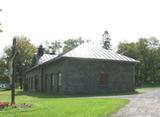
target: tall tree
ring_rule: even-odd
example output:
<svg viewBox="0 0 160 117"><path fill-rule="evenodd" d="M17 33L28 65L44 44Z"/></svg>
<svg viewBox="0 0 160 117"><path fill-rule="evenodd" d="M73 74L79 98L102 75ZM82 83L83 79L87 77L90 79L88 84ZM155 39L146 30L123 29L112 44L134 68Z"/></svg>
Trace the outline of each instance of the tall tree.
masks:
<svg viewBox="0 0 160 117"><path fill-rule="evenodd" d="M107 30L106 30L102 36L102 42L103 46L102 47L108 50L112 49L111 48L111 39L109 34Z"/></svg>
<svg viewBox="0 0 160 117"><path fill-rule="evenodd" d="M75 39L69 39L65 41L64 42L63 52L67 52L81 44L85 42L84 41L82 38L79 38Z"/></svg>
<svg viewBox="0 0 160 117"><path fill-rule="evenodd" d="M18 80L20 84L21 89L22 87L23 78L25 77L25 75L26 69L27 71L30 67L32 60L33 55L36 51L36 47L30 42L30 39L24 36L17 36L15 37L17 41L17 54L15 58L16 72L16 80ZM12 55L12 51L10 50L12 50L11 46L6 47L4 50L4 54L5 52L6 57L10 57ZM7 62L7 59L6 60Z"/></svg>

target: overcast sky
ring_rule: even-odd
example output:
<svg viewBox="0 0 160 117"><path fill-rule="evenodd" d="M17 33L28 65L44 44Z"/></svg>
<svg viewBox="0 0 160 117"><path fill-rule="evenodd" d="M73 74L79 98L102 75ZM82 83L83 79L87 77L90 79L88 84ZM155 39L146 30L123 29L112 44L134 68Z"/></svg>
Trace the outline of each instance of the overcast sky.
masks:
<svg viewBox="0 0 160 117"><path fill-rule="evenodd" d="M63 40L70 38L76 38L81 37L85 39L89 39L97 43L100 43L101 37L104 31L106 30L110 33L113 47L115 47L121 41L125 40L129 42L134 41L141 37L146 37L155 36L160 39L160 0L0 0L0 8L3 9L0 13L0 21L2 24L1 28L2 28L4 32L0 34L0 56L2 53L2 49L6 46L12 43L13 36L22 35L29 37L33 43L37 46L47 40L49 41L58 39Z"/></svg>

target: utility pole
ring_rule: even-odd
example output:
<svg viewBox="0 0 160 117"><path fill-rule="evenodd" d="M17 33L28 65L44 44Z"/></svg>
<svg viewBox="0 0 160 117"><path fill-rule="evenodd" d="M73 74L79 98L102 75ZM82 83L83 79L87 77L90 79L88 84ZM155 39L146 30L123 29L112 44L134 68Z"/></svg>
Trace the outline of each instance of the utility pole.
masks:
<svg viewBox="0 0 160 117"><path fill-rule="evenodd" d="M12 51L13 63L12 64L13 72L12 77L12 81L11 94L11 105L15 104L15 83L16 69L15 61L16 51L16 38L13 39Z"/></svg>

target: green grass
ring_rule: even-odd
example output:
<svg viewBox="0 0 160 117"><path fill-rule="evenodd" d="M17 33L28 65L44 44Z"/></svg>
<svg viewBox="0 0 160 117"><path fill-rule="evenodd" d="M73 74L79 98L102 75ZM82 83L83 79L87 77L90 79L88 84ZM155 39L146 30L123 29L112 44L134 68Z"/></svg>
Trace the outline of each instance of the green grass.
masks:
<svg viewBox="0 0 160 117"><path fill-rule="evenodd" d="M54 96L50 96L46 94L42 94L36 93L33 94L29 93L25 93L21 91L17 91L16 102L16 103L20 104L22 103L33 104L33 107L28 109L14 108L8 108L1 110L0 111L0 117L105 117L110 115L116 112L122 107L129 102L125 99L118 99L98 98L80 97ZM0 91L0 101L10 101L10 91Z"/></svg>
<svg viewBox="0 0 160 117"><path fill-rule="evenodd" d="M146 90L145 88L136 88L135 90L137 93L138 94L144 93Z"/></svg>
<svg viewBox="0 0 160 117"><path fill-rule="evenodd" d="M147 91L148 90L150 90L156 88L160 88L160 83L145 83L140 86L137 86L135 91L138 93L143 93Z"/></svg>

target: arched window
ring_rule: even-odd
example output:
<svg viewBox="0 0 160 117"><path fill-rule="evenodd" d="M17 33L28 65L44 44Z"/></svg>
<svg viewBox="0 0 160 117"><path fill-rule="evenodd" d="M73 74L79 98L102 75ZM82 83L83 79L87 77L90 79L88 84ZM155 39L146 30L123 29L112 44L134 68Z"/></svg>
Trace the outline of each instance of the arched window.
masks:
<svg viewBox="0 0 160 117"><path fill-rule="evenodd" d="M38 91L38 84L39 84L38 80L38 76L36 74L35 76L35 90Z"/></svg>
<svg viewBox="0 0 160 117"><path fill-rule="evenodd" d="M54 75L55 74L51 73L50 82L50 90L52 91L53 90L54 82Z"/></svg>
<svg viewBox="0 0 160 117"><path fill-rule="evenodd" d="M31 77L29 77L29 87L31 90Z"/></svg>
<svg viewBox="0 0 160 117"><path fill-rule="evenodd" d="M51 73L51 83L53 87L54 85L54 75L55 74Z"/></svg>
<svg viewBox="0 0 160 117"><path fill-rule="evenodd" d="M47 85L48 81L47 83L48 78L48 74L45 74L45 75L44 88L46 92L47 90Z"/></svg>
<svg viewBox="0 0 160 117"><path fill-rule="evenodd" d="M30 80L31 84L31 89L33 89L33 78L32 76Z"/></svg>
<svg viewBox="0 0 160 117"><path fill-rule="evenodd" d="M58 75L58 86L62 86L62 73L59 72Z"/></svg>

